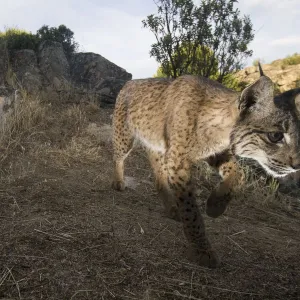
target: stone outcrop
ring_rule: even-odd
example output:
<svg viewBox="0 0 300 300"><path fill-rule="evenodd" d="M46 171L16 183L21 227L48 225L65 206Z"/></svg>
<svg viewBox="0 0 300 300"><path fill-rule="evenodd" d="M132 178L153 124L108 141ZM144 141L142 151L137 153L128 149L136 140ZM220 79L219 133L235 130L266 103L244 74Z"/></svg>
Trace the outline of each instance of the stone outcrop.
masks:
<svg viewBox="0 0 300 300"><path fill-rule="evenodd" d="M92 94L95 100L102 106L113 106L120 90L128 80L132 80L132 75L125 70L98 54L92 53L76 53L69 59L65 54L61 43L50 41L44 41L39 46L37 52L30 50L20 50L7 54L6 48L0 45L0 87L10 85L7 79L11 75L10 81L15 81L18 88L23 88L30 93L35 93L44 89L50 89L61 92L71 92L81 96L85 94L88 95Z"/></svg>
<svg viewBox="0 0 300 300"><path fill-rule="evenodd" d="M115 100L120 90L124 85L127 81L132 79L132 75L128 73L122 68L111 62L105 58L98 54L92 53L76 53L72 58L70 63L71 69L71 77L76 86L81 86L86 89L91 89L97 92L99 96L101 105L104 106L110 105L114 105Z"/></svg>
<svg viewBox="0 0 300 300"><path fill-rule="evenodd" d="M107 77L120 79L125 80L130 80L132 76L128 73L122 68L111 62L105 58L98 54L92 53L75 53L71 59L72 77L75 82L79 83L92 84L97 88L103 78Z"/></svg>
<svg viewBox="0 0 300 300"><path fill-rule="evenodd" d="M70 87L70 66L63 49L62 44L57 42L49 41L44 41L39 45L38 54L39 65L41 72L43 75L53 87L56 90L63 90Z"/></svg>
<svg viewBox="0 0 300 300"><path fill-rule="evenodd" d="M29 93L33 93L39 91L42 87L42 76L38 66L37 58L35 52L32 50L21 50L14 52L11 61L12 61L12 69L16 76L19 84L29 92Z"/></svg>
<svg viewBox="0 0 300 300"><path fill-rule="evenodd" d="M265 74L271 78L273 82L277 84L278 91L283 92L300 86L300 64L296 65L284 65L281 60L277 60L270 64L263 64L262 67ZM259 74L258 67L252 66L244 69L240 71L235 75L239 82L244 82L250 84L259 78Z"/></svg>

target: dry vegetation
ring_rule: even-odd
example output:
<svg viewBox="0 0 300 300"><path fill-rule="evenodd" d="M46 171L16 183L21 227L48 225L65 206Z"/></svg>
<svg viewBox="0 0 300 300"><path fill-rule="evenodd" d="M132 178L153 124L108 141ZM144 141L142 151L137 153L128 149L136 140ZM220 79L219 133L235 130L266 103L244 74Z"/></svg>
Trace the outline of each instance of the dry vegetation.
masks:
<svg viewBox="0 0 300 300"><path fill-rule="evenodd" d="M126 171L129 188L123 194L110 189L112 171L110 134L111 110L100 109L95 105L83 100L75 104L56 94L49 94L35 98L26 97L8 119L1 132L0 217L0 299L171 299L299 299L300 292L299 259L300 239L299 235L300 219L298 199L278 192L276 183L252 172L245 166L248 179L246 186L242 187L224 215L215 220L206 217L207 231L222 260L220 268L213 270L203 268L189 262L184 256L185 242L180 223L165 218L161 204L153 187L152 175L144 154L137 150L129 157ZM219 177L205 165L195 166L200 208L204 208L206 198Z"/></svg>
<svg viewBox="0 0 300 300"><path fill-rule="evenodd" d="M286 56L285 58L276 60L272 62L271 61L271 65L274 65L279 66L283 69L285 69L289 66L297 65L300 64L300 54L298 53L294 53L294 54Z"/></svg>

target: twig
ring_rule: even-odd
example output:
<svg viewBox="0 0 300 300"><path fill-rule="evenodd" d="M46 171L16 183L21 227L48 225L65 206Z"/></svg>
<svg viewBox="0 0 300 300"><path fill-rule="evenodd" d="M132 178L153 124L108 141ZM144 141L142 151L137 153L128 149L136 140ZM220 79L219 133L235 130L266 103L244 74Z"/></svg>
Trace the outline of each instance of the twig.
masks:
<svg viewBox="0 0 300 300"><path fill-rule="evenodd" d="M229 289L212 286L211 285L199 284L193 283L194 286L200 287L204 288L203 287L215 289L224 292L229 292L237 294L246 295L251 295L255 296L262 295L261 292L259 295L258 293L246 292L235 290L231 290ZM180 280L178 279L170 278L166 277L162 277L165 279L169 281L173 281L182 283L189 284L189 282Z"/></svg>
<svg viewBox="0 0 300 300"><path fill-rule="evenodd" d="M163 290L148 289L151 291L159 293L163 293L167 295L180 296L178 297L187 298L193 300L203 300L200 298L196 298L192 296L189 296L182 294L178 291L177 290L173 292L167 292Z"/></svg>
<svg viewBox="0 0 300 300"><path fill-rule="evenodd" d="M61 235L57 235L49 233L36 229L33 230L39 233L43 233L42 234L50 236L56 238L64 240L70 241L70 239L68 239Z"/></svg>
<svg viewBox="0 0 300 300"><path fill-rule="evenodd" d="M21 299L21 295L19 285L17 281L15 279L12 272L12 269L7 268L7 269L10 274L12 278L14 283L15 283L18 293L19 299Z"/></svg>
<svg viewBox="0 0 300 300"><path fill-rule="evenodd" d="M134 296L136 296L136 294L134 294L134 293L129 291L125 289L123 290L130 294Z"/></svg>
<svg viewBox="0 0 300 300"><path fill-rule="evenodd" d="M242 230L242 231L232 234L229 236L233 236L241 234L246 232L246 230Z"/></svg>
<svg viewBox="0 0 300 300"><path fill-rule="evenodd" d="M71 297L70 300L72 300L77 294L85 292L88 293L88 292L92 292L94 290L80 290L76 291Z"/></svg>
<svg viewBox="0 0 300 300"><path fill-rule="evenodd" d="M0 279L0 288L8 276L9 274L10 273L6 270L5 272L4 270L2 277Z"/></svg>
<svg viewBox="0 0 300 300"><path fill-rule="evenodd" d="M189 299L192 299L193 283L194 271L192 271L191 280L190 292Z"/></svg>
<svg viewBox="0 0 300 300"><path fill-rule="evenodd" d="M168 225L166 226L152 239L151 239L149 243L152 244L153 241L160 235L168 228Z"/></svg>
<svg viewBox="0 0 300 300"><path fill-rule="evenodd" d="M101 245L97 245L88 247L86 247L78 250L81 251L85 251L83 250L98 248L104 245L105 244L99 244Z"/></svg>
<svg viewBox="0 0 300 300"><path fill-rule="evenodd" d="M29 259L27 258L38 259L42 259L55 260L47 257L33 256L27 255L29 256L25 255L0 255L0 257L13 257L20 258L24 258Z"/></svg>
<svg viewBox="0 0 300 300"><path fill-rule="evenodd" d="M229 240L230 240L237 246L245 253L248 255L250 254L245 250L236 242L231 238L229 237L231 236L227 236Z"/></svg>

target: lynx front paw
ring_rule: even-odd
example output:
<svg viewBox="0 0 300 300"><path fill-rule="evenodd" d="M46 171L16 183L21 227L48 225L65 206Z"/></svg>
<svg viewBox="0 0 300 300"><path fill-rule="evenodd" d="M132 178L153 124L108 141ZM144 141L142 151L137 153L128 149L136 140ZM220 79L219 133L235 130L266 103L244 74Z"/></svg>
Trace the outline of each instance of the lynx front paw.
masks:
<svg viewBox="0 0 300 300"><path fill-rule="evenodd" d="M125 189L125 182L123 181L113 181L111 187L112 185L112 188L118 191L124 191Z"/></svg>
<svg viewBox="0 0 300 300"><path fill-rule="evenodd" d="M194 247L190 247L188 250L188 259L192 261L193 262L205 267L212 268L216 268L219 266L220 262L220 261L217 255L214 250L210 249L205 250L203 249L199 249Z"/></svg>
<svg viewBox="0 0 300 300"><path fill-rule="evenodd" d="M231 197L230 193L218 194L217 191L213 191L209 197L207 201L206 208L206 212L209 217L217 218L218 217L224 213L226 209L228 204L230 201Z"/></svg>

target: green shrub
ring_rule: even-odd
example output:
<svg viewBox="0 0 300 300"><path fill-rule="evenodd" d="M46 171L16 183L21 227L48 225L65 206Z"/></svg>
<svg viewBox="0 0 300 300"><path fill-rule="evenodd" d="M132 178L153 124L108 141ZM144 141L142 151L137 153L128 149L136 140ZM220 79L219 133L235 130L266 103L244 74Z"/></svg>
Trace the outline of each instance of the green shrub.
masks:
<svg viewBox="0 0 300 300"><path fill-rule="evenodd" d="M63 47L65 54L69 57L75 52L76 52L78 48L78 44L79 43L75 42L74 36L74 32L72 31L64 25L61 25L57 27L49 27L48 25L44 25L38 30L36 35L38 39L40 42L46 40L56 41L61 43Z"/></svg>
<svg viewBox="0 0 300 300"><path fill-rule="evenodd" d="M283 64L286 65L295 65L300 64L300 54L296 53L295 54L287 56L284 60L283 58Z"/></svg>
<svg viewBox="0 0 300 300"><path fill-rule="evenodd" d="M44 41L47 40L60 42L62 45L65 53L69 58L78 48L78 43L74 39L74 33L68 28L64 24L57 27L51 27L44 25L38 30L36 34L31 33L21 29L15 28L6 28L2 33L0 30L0 42L5 44L9 52L25 49L37 50L39 44Z"/></svg>
<svg viewBox="0 0 300 300"><path fill-rule="evenodd" d="M1 32L0 30L0 43L4 43L9 51L16 50L27 49L36 50L36 49L38 45L38 40L36 36L30 32L23 30L15 28L8 28Z"/></svg>
<svg viewBox="0 0 300 300"><path fill-rule="evenodd" d="M226 75L222 84L228 88L232 89L236 91L240 92L250 83L248 83L244 81L239 81L236 77L235 75L230 73Z"/></svg>
<svg viewBox="0 0 300 300"><path fill-rule="evenodd" d="M272 64L276 63L276 64L280 63L280 64L283 69L287 66L292 65L296 65L300 64L300 53L295 53L292 55L290 55L280 61L281 60L276 60L271 63Z"/></svg>

